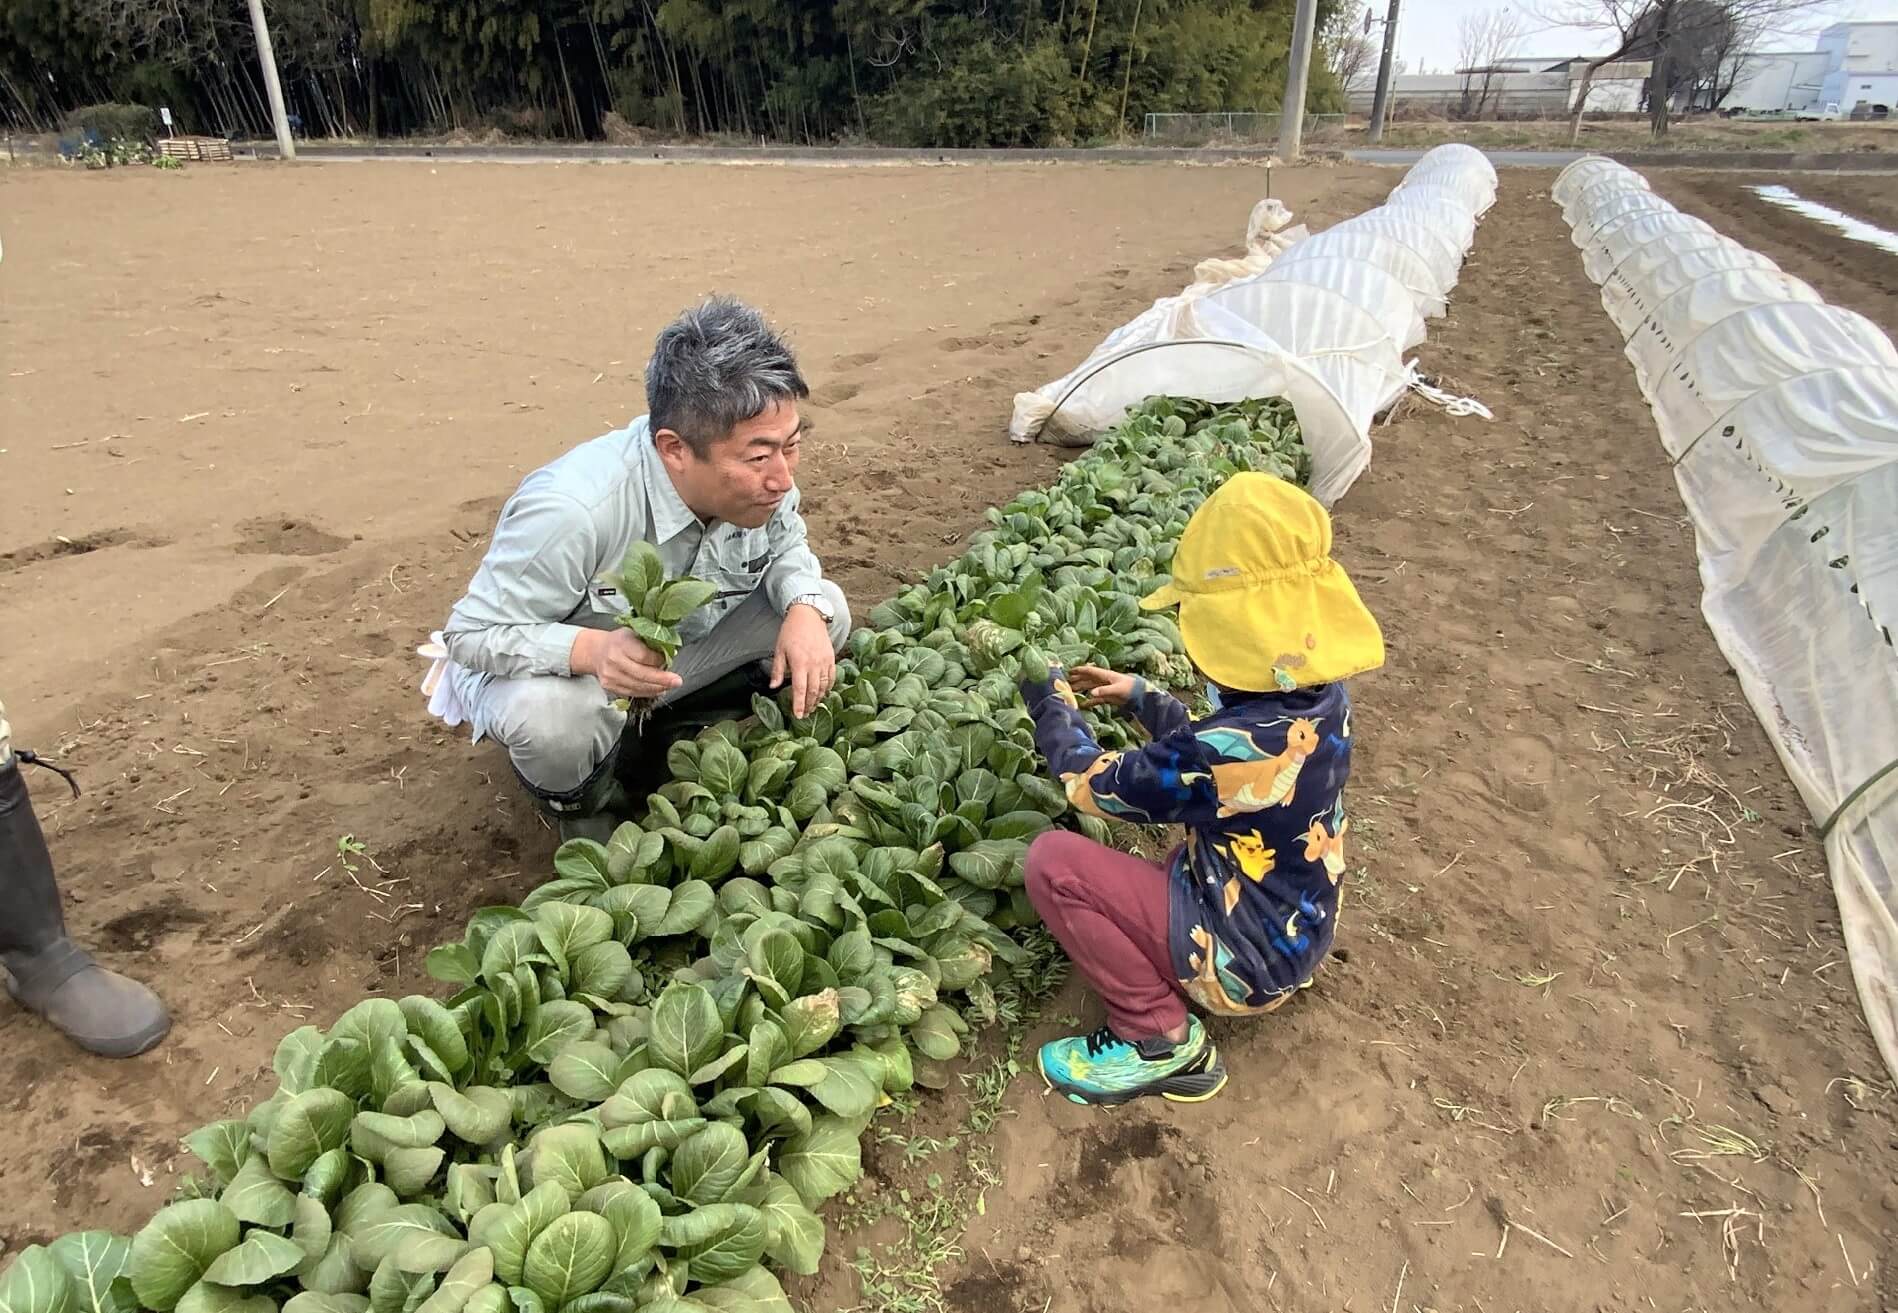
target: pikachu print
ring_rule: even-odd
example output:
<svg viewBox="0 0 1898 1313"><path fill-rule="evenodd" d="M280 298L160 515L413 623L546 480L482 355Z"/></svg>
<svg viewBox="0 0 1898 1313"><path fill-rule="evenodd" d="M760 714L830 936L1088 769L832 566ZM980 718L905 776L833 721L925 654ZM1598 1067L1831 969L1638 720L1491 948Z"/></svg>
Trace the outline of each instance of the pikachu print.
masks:
<svg viewBox="0 0 1898 1313"><path fill-rule="evenodd" d="M1230 1016L1268 1011L1305 985L1332 944L1345 864L1346 819L1338 801L1350 775L1353 732L1348 695L1341 684L1284 691L1234 692L1209 717L1195 723L1183 702L1147 685L1128 709L1150 736L1144 745L1119 752L1105 751L1059 687L1023 690L1036 722L1035 743L1076 810L1087 815L1183 825L1183 842L1167 862L1168 930L1174 980L1205 1009Z"/></svg>
<svg viewBox="0 0 1898 1313"><path fill-rule="evenodd" d="M1276 850L1266 846L1259 830L1255 829L1249 832L1234 834L1227 845L1227 856L1252 883L1257 884L1274 870L1276 863ZM1223 894L1225 911L1229 917L1240 900L1243 888L1237 875L1226 880Z"/></svg>

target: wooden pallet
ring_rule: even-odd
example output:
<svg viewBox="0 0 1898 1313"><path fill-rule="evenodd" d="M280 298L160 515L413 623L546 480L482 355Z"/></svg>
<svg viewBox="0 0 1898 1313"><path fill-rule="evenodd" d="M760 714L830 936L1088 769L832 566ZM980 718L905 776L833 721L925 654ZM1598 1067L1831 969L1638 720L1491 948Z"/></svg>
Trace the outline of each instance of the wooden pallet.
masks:
<svg viewBox="0 0 1898 1313"><path fill-rule="evenodd" d="M162 155L189 161L231 161L233 157L228 139L199 136L175 136L161 139L157 144Z"/></svg>

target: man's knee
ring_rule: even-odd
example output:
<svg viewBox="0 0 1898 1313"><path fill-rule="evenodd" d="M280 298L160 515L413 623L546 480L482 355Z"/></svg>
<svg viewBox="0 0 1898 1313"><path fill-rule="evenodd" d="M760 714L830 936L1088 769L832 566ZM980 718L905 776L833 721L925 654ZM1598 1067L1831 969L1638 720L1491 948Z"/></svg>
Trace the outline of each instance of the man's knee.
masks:
<svg viewBox="0 0 1898 1313"><path fill-rule="evenodd" d="M590 677L541 676L518 680L494 681L489 690L493 705L486 732L506 747L517 769L534 787L550 792L567 791L583 783L616 743L622 718L612 707L598 681Z"/></svg>
<svg viewBox="0 0 1898 1313"><path fill-rule="evenodd" d="M832 616L828 626L829 635L835 650L841 653L847 643L852 627L852 619L848 603L841 589L835 583L824 579L820 584L821 591L831 608Z"/></svg>

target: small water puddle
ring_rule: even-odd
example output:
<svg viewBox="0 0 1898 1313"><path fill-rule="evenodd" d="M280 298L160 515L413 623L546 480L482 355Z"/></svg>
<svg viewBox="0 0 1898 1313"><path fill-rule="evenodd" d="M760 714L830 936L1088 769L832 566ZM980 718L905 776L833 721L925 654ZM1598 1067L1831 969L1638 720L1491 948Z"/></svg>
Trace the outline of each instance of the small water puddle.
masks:
<svg viewBox="0 0 1898 1313"><path fill-rule="evenodd" d="M1779 185L1753 185L1749 189L1768 202L1785 208L1832 227L1851 239L1871 245L1898 256L1898 235L1865 221L1822 204L1805 199L1789 188Z"/></svg>

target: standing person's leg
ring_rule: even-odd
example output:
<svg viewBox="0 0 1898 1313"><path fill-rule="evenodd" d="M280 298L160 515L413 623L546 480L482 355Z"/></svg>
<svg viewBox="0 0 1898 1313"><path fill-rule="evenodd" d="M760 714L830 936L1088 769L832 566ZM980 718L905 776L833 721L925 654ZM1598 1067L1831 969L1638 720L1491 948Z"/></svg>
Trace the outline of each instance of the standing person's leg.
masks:
<svg viewBox="0 0 1898 1313"><path fill-rule="evenodd" d="M102 967L67 937L51 857L30 801L19 758L12 749L4 707L0 705L0 964L4 964L9 994L22 1005L41 1015L83 1048L106 1057L130 1057L152 1048L168 1032L170 1018L161 1001L145 986Z"/></svg>
<svg viewBox="0 0 1898 1313"><path fill-rule="evenodd" d="M1038 836L1029 850L1023 875L1030 900L1107 1009L1108 1025L1093 1034L1060 1039L1043 1046L1039 1060L1044 1077L1077 1102L1113 1104L1151 1093L1186 1102L1209 1098L1225 1085L1226 1074L1202 1026L1188 1011L1172 967L1168 933L1170 910L1166 874L1148 862L1103 846L1072 832L1056 830Z"/></svg>

